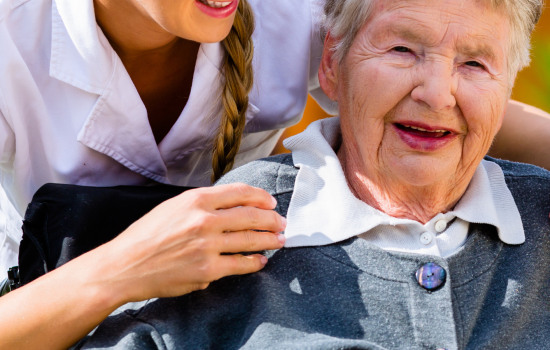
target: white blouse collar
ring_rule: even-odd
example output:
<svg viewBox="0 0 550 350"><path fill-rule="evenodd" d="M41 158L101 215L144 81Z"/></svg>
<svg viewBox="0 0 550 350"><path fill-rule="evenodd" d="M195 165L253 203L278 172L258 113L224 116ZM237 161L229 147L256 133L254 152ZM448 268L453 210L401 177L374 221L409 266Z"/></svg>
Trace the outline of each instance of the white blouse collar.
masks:
<svg viewBox="0 0 550 350"><path fill-rule="evenodd" d="M52 6L52 43L50 67L50 76L88 92L99 95L98 101L85 120L77 138L81 143L116 160L130 169L158 182L169 183L167 167L190 153L211 146L203 140L209 140L217 127L217 114L221 101L216 97L221 95L222 82L220 70L223 58L223 50L220 43L201 44L196 63L191 91L188 102L174 126L158 146L155 141L148 119L147 111L133 83L121 61L96 22L92 0L54 0ZM247 116L247 120L258 111L253 105Z"/></svg>
<svg viewBox="0 0 550 350"><path fill-rule="evenodd" d="M112 79L116 63L116 54L96 22L93 4L92 0L77 1L69 0L54 0L52 4L52 35L50 67L50 76L86 91L101 95Z"/></svg>
<svg viewBox="0 0 550 350"><path fill-rule="evenodd" d="M302 133L284 141L285 147L292 151L294 165L300 168L297 176L294 190L287 214L288 223L285 232L287 240L285 246L289 247L325 245L341 241L366 232L380 225L394 225L417 223L411 220L393 218L373 208L355 197L349 189L341 166L333 147L338 145L340 134L340 119L335 117L314 122ZM500 239L506 244L520 244L526 241L521 218L514 200L505 182L503 172L497 164L487 161L481 161L466 192L450 215L454 215L467 222L489 224L496 227Z"/></svg>

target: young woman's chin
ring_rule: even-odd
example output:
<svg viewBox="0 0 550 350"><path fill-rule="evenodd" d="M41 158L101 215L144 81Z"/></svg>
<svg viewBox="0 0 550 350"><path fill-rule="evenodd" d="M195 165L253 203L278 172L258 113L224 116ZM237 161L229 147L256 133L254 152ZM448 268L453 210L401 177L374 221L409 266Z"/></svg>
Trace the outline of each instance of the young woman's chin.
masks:
<svg viewBox="0 0 550 350"><path fill-rule="evenodd" d="M234 16L231 16L231 21L225 21L223 24L218 21L213 21L218 23L208 23L210 19L206 19L204 22L194 23L195 28L190 31L189 35L187 31L178 36L183 38L197 42L204 43L213 43L223 41L229 34L231 30L233 23Z"/></svg>
<svg viewBox="0 0 550 350"><path fill-rule="evenodd" d="M165 9L161 20L157 20L161 26L176 36L189 40L202 43L213 43L222 41L227 37L232 27L237 10L238 0L228 1L231 4L224 8L218 9L209 7L197 0L184 0L178 9ZM147 0L150 1L159 1L157 0Z"/></svg>
<svg viewBox="0 0 550 350"><path fill-rule="evenodd" d="M217 4L222 3L226 4L225 8L216 8L206 5L210 2L206 0L94 0L102 3L106 11L115 8L119 11L133 12L132 16L142 17L142 26L146 32L151 33L153 37L162 37L167 35L179 37L188 40L203 43L209 43L220 42L228 36L233 24L240 0L234 0L222 2L216 1Z"/></svg>

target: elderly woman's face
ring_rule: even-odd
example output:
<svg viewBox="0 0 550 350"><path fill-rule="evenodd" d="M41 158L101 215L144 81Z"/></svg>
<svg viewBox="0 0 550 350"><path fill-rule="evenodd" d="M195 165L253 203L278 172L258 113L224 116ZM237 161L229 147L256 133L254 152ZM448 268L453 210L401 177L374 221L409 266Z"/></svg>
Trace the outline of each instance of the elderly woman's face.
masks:
<svg viewBox="0 0 550 350"><path fill-rule="evenodd" d="M348 54L341 64L329 59L328 63L333 69L332 83L323 85L327 93L339 103L344 141L368 175L391 178L416 186L424 186L451 177L469 178L489 148L502 120L508 94L507 59L508 22L505 14L495 11L487 1L467 0L434 0L388 1L377 1L370 19L359 32Z"/></svg>

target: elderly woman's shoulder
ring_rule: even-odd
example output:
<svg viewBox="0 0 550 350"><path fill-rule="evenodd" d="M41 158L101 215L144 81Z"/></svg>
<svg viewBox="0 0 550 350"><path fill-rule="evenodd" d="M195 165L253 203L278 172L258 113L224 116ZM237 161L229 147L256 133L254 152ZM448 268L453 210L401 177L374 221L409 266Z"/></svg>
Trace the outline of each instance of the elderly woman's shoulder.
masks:
<svg viewBox="0 0 550 350"><path fill-rule="evenodd" d="M548 225L548 213L550 210L550 172L542 168L532 165L501 160L486 157L486 160L491 161L499 165L502 170L506 184L511 193L520 212L523 222L538 222L543 218L544 225Z"/></svg>
<svg viewBox="0 0 550 350"><path fill-rule="evenodd" d="M521 177L537 178L543 181L550 181L550 171L544 169L534 165L509 161L505 160L497 159L487 156L485 159L493 162L499 165L503 172L506 178Z"/></svg>
<svg viewBox="0 0 550 350"><path fill-rule="evenodd" d="M274 195L293 191L296 176L298 172L298 168L294 166L292 156L289 152L288 154L282 154L265 158L245 164L229 172L218 181L215 185L220 185L240 182L256 187L261 188Z"/></svg>

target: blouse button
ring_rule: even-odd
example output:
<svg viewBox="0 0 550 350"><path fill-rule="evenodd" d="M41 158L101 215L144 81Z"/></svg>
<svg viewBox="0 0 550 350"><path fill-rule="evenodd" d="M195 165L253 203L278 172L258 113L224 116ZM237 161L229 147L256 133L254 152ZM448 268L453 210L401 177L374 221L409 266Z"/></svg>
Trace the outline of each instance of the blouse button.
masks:
<svg viewBox="0 0 550 350"><path fill-rule="evenodd" d="M418 269L416 273L416 277L419 284L421 286L427 290L434 290L442 286L446 279L446 273L444 269L440 266L434 263L427 263Z"/></svg>
<svg viewBox="0 0 550 350"><path fill-rule="evenodd" d="M427 245L431 243L433 238L432 234L428 232L424 232L420 237L420 242L425 245Z"/></svg>
<svg viewBox="0 0 550 350"><path fill-rule="evenodd" d="M439 233L443 232L447 227L447 222L444 220L438 220L435 224L435 230Z"/></svg>

